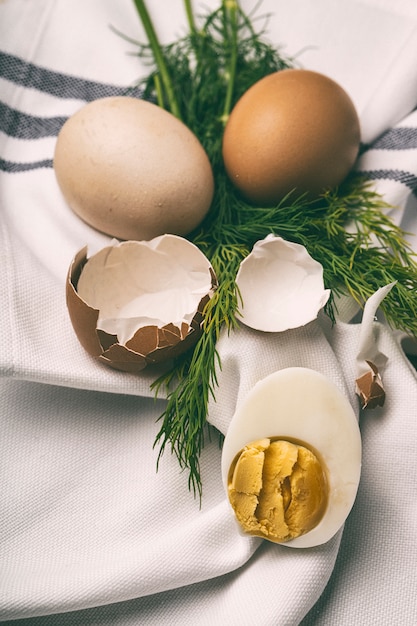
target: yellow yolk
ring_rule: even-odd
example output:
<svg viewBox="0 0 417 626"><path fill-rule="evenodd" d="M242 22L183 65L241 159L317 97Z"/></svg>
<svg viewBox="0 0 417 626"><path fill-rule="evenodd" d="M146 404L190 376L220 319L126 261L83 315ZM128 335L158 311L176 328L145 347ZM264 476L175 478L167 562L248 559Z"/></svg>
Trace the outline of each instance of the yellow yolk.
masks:
<svg viewBox="0 0 417 626"><path fill-rule="evenodd" d="M319 523L326 509L328 497L328 490L326 476L321 464L316 455L309 449L302 445L284 440L264 438L247 445L236 458L230 470L228 492L230 501L238 521L244 532L278 542L288 541L310 531Z"/></svg>

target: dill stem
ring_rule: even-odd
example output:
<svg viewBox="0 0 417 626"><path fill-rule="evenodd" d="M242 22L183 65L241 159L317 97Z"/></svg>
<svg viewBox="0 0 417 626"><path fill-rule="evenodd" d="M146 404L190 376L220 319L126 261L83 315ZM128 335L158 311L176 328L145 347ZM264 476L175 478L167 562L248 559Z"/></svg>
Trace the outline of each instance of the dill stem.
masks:
<svg viewBox="0 0 417 626"><path fill-rule="evenodd" d="M154 84L156 96L156 98L158 105L162 108L164 108L164 104L163 91L161 83L161 79L159 74L155 74L154 79Z"/></svg>
<svg viewBox="0 0 417 626"><path fill-rule="evenodd" d="M193 9L192 6L192 0L184 0L185 9L189 27L190 31L192 34L196 34L197 31L195 22Z"/></svg>
<svg viewBox="0 0 417 626"><path fill-rule="evenodd" d="M161 81L165 89L166 94L171 113L178 118L181 119L180 107L176 98L171 77L169 73L158 37L155 30L154 26L147 9L144 0L133 0L139 15L153 53L155 61L161 77Z"/></svg>
<svg viewBox="0 0 417 626"><path fill-rule="evenodd" d="M235 80L237 60L238 40L238 30L237 26L238 6L237 0L223 0L222 5L224 17L225 41L229 39L231 47L227 80L227 88L222 118L223 124L226 124L231 110L233 94L235 85Z"/></svg>

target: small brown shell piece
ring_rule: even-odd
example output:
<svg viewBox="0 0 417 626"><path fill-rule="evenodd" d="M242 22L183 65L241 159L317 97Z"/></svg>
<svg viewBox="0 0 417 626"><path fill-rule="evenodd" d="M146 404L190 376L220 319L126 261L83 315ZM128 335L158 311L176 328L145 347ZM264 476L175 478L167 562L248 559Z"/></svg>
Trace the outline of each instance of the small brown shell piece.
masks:
<svg viewBox="0 0 417 626"><path fill-rule="evenodd" d="M71 322L79 342L88 353L112 368L131 373L138 373L151 364L158 364L180 355L193 347L202 333L203 311L217 286L217 280L209 262L198 248L183 238L173 235L164 235L148 242L131 241L114 244L121 247L126 244L149 247L150 256L158 247L157 242L167 238L172 239L166 248L171 251L176 247L180 258L183 248L187 262L196 259L196 267L189 267L190 275L207 271L207 291L198 301L193 315L178 323L169 321L161 324L141 324L127 341L121 342L116 335L100 328L100 310L84 299L78 291L79 281L84 268L88 262L87 247L82 248L74 257L68 271L66 286L66 301ZM173 258L169 260L174 269L177 258ZM112 246L101 251L106 253ZM99 282L103 277L97 276ZM165 315L163 310L161 316Z"/></svg>
<svg viewBox="0 0 417 626"><path fill-rule="evenodd" d="M370 361L366 361L369 367L369 370L356 379L356 392L360 399L361 403L362 409L372 409L383 406L385 402L385 392L381 376L376 365Z"/></svg>

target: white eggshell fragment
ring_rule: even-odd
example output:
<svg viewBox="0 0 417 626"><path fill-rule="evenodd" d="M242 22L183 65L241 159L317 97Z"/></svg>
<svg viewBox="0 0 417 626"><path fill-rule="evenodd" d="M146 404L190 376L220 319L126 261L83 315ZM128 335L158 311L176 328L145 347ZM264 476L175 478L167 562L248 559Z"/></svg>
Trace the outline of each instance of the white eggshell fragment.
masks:
<svg viewBox="0 0 417 626"><path fill-rule="evenodd" d="M136 241L114 242L87 259L85 249L78 254L70 268L67 284L67 304L74 329L80 341L88 352L115 368L130 371L141 371L147 364L159 362L176 355L193 345L200 335L203 310L217 284L210 262L196 246L187 240L175 235L164 235L149 241Z"/></svg>
<svg viewBox="0 0 417 626"><path fill-rule="evenodd" d="M236 277L236 282L242 302L241 310L238 317L246 325L259 331L278 332L302 326L314 320L329 298L330 290L324 288L323 267L309 255L305 247L299 244L286 241L282 238L271 234L255 244L251 252L242 262Z"/></svg>
<svg viewBox="0 0 417 626"><path fill-rule="evenodd" d="M225 437L222 453L222 480L227 494L230 468L236 457L249 443L266 438L276 438L301 444L316 453L326 473L328 488L327 508L317 526L308 532L283 544L290 547L303 548L320 545L330 540L343 525L355 501L361 473L361 437L357 418L347 398L332 381L317 371L300 367L291 367L276 372L259 381L239 405L232 419Z"/></svg>

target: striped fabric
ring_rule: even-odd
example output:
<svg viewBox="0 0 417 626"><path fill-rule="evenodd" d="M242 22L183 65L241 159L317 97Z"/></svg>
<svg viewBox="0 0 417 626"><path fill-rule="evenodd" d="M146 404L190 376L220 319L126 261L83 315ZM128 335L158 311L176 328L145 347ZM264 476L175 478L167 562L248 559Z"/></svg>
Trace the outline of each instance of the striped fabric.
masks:
<svg viewBox="0 0 417 626"><path fill-rule="evenodd" d="M388 130L371 145L364 147L358 163L358 169L364 172L371 179L377 181L390 181L401 185L406 196L408 190L417 196L417 108L395 127Z"/></svg>
<svg viewBox="0 0 417 626"><path fill-rule="evenodd" d="M417 623L417 559L415 490L417 470L415 450L417 390L415 376L389 329L381 324L372 338L389 361L383 377L388 399L382 411L363 417L363 476L359 496L342 536L312 550L295 550L239 536L228 508L221 480L221 452L216 438L208 442L202 456L203 500L200 508L187 491L187 479L173 455L164 454L156 473L157 449L152 448L164 400L156 402L150 385L156 374L128 375L101 365L85 354L72 330L65 301L65 280L72 257L84 244L94 251L107 245L109 238L88 226L69 209L61 195L52 167L56 137L64 121L89 100L124 93L143 69L126 41L110 32L109 25L134 38L141 36L133 2L108 0L0 0L0 165L0 440L2 512L0 519L0 622L36 626L165 626L210 625L310 626ZM304 66L331 74L348 86L362 113L364 143L357 165L395 207L395 219L417 234L417 150L416 87L417 17L415 0L358 0L354 2L262 0L261 13L278 13L270 25L270 40L286 44L291 54L306 48L300 59ZM286 366L301 365L322 372L346 392L355 408L354 373L362 325L341 323L331 330L321 321L286 333L261 334L242 327L233 336L223 335L218 346L222 368L208 420L225 434L236 406L258 379ZM158 32L166 39L183 32L183 0L149 0L147 4L157 18ZM257 0L241 0L243 7L252 12ZM218 6L218 0L204 0L192 4Z"/></svg>
<svg viewBox="0 0 417 626"><path fill-rule="evenodd" d="M61 127L70 114L44 116L42 105L37 112L29 113L13 106L8 95L14 93L12 89L8 89L7 83L21 87L30 95L33 90L52 97L53 106L59 110L65 102L79 101L80 105L98 98L126 94L140 96L140 91L92 81L56 72L40 67L0 50L0 140L0 146L4 146L0 153L0 171L15 173L41 168L52 168L53 141L41 142L46 138L53 140L58 134ZM36 149L36 141L41 149ZM40 100L40 105L45 101Z"/></svg>
<svg viewBox="0 0 417 626"><path fill-rule="evenodd" d="M0 93L0 133L6 138L2 155L0 152L0 171L14 173L23 172L33 169L52 167L53 142L44 142L36 157L30 157L35 142L41 144L43 139L56 137L61 127L69 115L56 115L44 116L40 108L38 115L15 108L3 95L4 88ZM358 169L366 174L371 180L390 182L399 186L396 192L407 197L410 191L417 196L417 109L396 127L388 130L371 145L363 146L361 156L358 162ZM102 97L126 94L128 90L118 86L96 82L52 71L27 62L17 57L0 51L0 82L6 81L22 87L26 90L34 90L53 97L58 110L64 101L79 100L80 104ZM11 157L12 145L15 140L28 142L18 155ZM128 94L140 97L140 90L130 90Z"/></svg>

